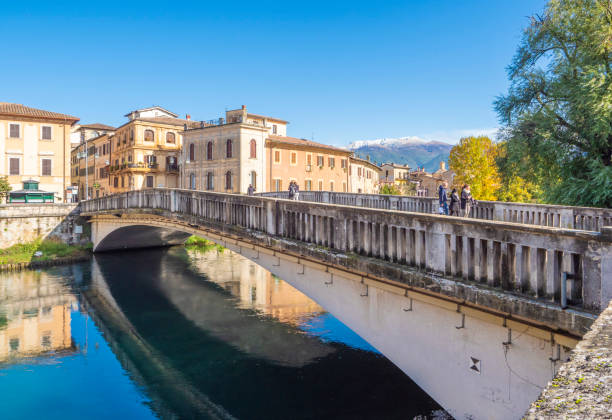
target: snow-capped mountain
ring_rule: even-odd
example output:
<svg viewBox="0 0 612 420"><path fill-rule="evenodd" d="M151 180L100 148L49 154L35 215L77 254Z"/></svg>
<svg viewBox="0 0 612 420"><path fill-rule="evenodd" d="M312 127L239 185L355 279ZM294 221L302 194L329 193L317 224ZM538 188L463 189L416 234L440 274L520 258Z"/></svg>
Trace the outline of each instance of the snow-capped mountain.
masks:
<svg viewBox="0 0 612 420"><path fill-rule="evenodd" d="M426 171L432 172L437 170L441 161L448 163L448 158L452 145L438 141L430 141L414 136L394 138L386 138L370 140L361 140L350 143L348 149L354 152L358 156L362 158L369 157L371 161L378 163L392 162L400 164L408 165L413 168L424 167Z"/></svg>

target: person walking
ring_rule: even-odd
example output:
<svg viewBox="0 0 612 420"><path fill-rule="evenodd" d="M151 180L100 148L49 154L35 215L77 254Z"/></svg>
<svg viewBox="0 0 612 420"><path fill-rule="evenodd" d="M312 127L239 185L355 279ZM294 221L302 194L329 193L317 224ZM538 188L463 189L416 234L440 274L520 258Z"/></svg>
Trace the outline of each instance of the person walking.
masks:
<svg viewBox="0 0 612 420"><path fill-rule="evenodd" d="M297 201L299 198L299 187L297 183L297 182L294 181L294 197L293 199Z"/></svg>
<svg viewBox="0 0 612 420"><path fill-rule="evenodd" d="M293 200L294 198L295 191L294 188L294 182L292 181L290 181L288 191L288 195L290 200Z"/></svg>
<svg viewBox="0 0 612 420"><path fill-rule="evenodd" d="M443 214L448 215L449 213L448 203L447 190L447 184L448 183L444 182L439 187L438 193L439 197L440 214Z"/></svg>
<svg viewBox="0 0 612 420"><path fill-rule="evenodd" d="M251 185L253 184L249 184L249 186L247 190L247 194L250 196L253 196L255 191L255 188Z"/></svg>
<svg viewBox="0 0 612 420"><path fill-rule="evenodd" d="M457 188L453 188L451 193L450 200L450 215L453 216L460 216L460 208L461 210L460 198L457 192Z"/></svg>
<svg viewBox="0 0 612 420"><path fill-rule="evenodd" d="M464 184L463 188L461 192L461 208L463 212L463 217L469 217L470 212L471 208L474 204L473 198L471 194L470 187L468 184Z"/></svg>

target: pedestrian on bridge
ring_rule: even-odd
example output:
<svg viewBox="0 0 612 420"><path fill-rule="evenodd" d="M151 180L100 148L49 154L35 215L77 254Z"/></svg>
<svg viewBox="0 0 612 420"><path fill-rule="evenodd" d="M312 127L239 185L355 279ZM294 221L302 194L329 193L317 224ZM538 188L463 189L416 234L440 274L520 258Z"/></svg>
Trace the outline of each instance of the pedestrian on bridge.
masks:
<svg viewBox="0 0 612 420"><path fill-rule="evenodd" d="M448 203L447 190L447 184L448 183L444 182L439 186L438 195L439 193L439 198L440 214L443 214L448 215L449 213Z"/></svg>
<svg viewBox="0 0 612 420"><path fill-rule="evenodd" d="M251 185L253 184L249 184L249 186L247 190L247 194L250 196L253 196L255 191L255 188Z"/></svg>
<svg viewBox="0 0 612 420"><path fill-rule="evenodd" d="M450 215L453 216L460 216L461 205L460 204L460 199L456 188L453 188L451 193L450 202Z"/></svg>
<svg viewBox="0 0 612 420"><path fill-rule="evenodd" d="M464 184L463 188L461 192L461 207L464 217L469 217L470 211L475 202L471 194L470 187L468 184Z"/></svg>

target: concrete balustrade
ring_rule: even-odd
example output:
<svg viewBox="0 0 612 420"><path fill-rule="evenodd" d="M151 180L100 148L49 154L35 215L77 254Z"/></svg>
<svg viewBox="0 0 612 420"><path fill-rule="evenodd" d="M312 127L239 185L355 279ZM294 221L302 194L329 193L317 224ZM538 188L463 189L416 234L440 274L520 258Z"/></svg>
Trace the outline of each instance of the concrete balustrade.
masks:
<svg viewBox="0 0 612 420"><path fill-rule="evenodd" d="M612 297L612 228L602 228L602 232L596 232L536 225L538 219L529 214L533 224L521 224L492 220L456 218L431 214L431 206L438 206L435 200L410 197L381 196L378 200L366 195L313 192L299 193L304 202L257 196L248 196L173 189L150 189L119 194L81 202L82 212L91 215L101 212L129 209L165 210L180 218L185 217L205 223L238 227L328 248L352 255L374 258L408 266L452 279L471 282L490 288L531 298L539 298L560 303L562 272L569 273L567 293L569 304L596 312L606 307ZM560 213L541 213L552 223L562 224L567 216ZM480 207L480 211L494 216L500 209ZM326 203L344 199L342 205ZM508 206L508 215L518 215Z"/></svg>
<svg viewBox="0 0 612 420"><path fill-rule="evenodd" d="M599 231L602 227L612 225L612 209L581 207L539 204L500 202L496 201L477 201L470 214L470 218L485 220L492 220L544 226L595 231ZM300 201L306 201L383 209L437 214L439 206L437 197L422 197L345 193L322 191L301 191L299 197ZM264 197L288 199L288 191L257 194Z"/></svg>

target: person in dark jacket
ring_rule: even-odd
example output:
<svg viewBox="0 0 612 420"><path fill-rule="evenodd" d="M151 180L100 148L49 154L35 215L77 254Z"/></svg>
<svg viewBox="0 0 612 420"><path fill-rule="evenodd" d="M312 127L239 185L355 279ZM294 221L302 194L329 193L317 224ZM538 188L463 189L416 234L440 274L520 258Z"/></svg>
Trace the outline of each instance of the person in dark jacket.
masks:
<svg viewBox="0 0 612 420"><path fill-rule="evenodd" d="M471 194L470 187L469 185L465 184L461 192L461 206L462 212L464 217L469 217L470 212L471 208L474 204L474 201Z"/></svg>
<svg viewBox="0 0 612 420"><path fill-rule="evenodd" d="M294 188L294 184L292 180L289 184L288 193L289 199L292 200L294 199L295 190Z"/></svg>
<svg viewBox="0 0 612 420"><path fill-rule="evenodd" d="M250 196L253 196L255 191L255 188L251 185L253 184L249 184L249 186L247 190L247 194Z"/></svg>
<svg viewBox="0 0 612 420"><path fill-rule="evenodd" d="M447 183L445 182L439 186L438 195L439 193L439 206L443 209L443 213L446 215L450 214L449 213L448 203L447 192L446 187L447 189Z"/></svg>
<svg viewBox="0 0 612 420"><path fill-rule="evenodd" d="M453 216L460 216L460 199L458 194L456 188L453 188L450 198L450 215Z"/></svg>

